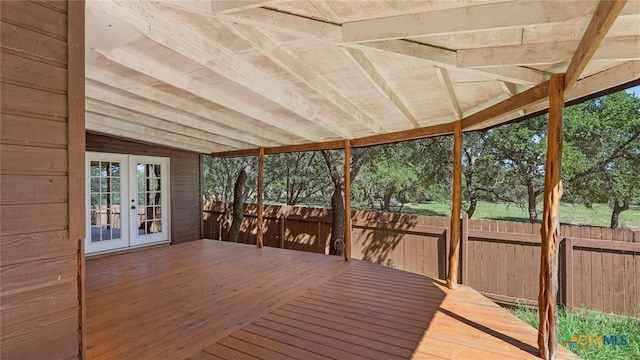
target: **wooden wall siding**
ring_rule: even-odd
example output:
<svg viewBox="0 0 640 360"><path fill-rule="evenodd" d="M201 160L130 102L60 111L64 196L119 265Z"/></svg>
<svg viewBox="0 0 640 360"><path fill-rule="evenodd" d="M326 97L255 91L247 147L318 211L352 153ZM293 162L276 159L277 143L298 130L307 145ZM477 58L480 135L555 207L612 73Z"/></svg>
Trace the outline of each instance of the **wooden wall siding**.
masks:
<svg viewBox="0 0 640 360"><path fill-rule="evenodd" d="M81 157L84 152L84 141L72 138L77 129L84 129L84 102L77 103L78 92L84 95L82 87L71 89L68 84L84 80L84 66L70 67L76 63L84 63L82 26L84 17L81 5L67 8L67 1L44 3L25 1L1 1L0 6L0 49L2 60L0 71L1 113L0 128L0 183L2 187L0 205L0 354L1 359L78 359L80 347L79 326L80 322L78 272L78 238L84 236L83 218L70 217L70 209L78 203L84 203L84 187L69 181L69 173L75 170L74 157ZM84 182L83 172L79 181Z"/></svg>
<svg viewBox="0 0 640 360"><path fill-rule="evenodd" d="M625 314L637 315L640 308L640 231L616 230L589 227L561 226L560 268L558 297L560 303L576 307ZM497 301L512 304L522 301L533 305L537 303L540 262L540 224L484 220L469 220L465 218L462 222L461 240L460 275L461 283L470 286ZM412 272L442 279L446 276L448 250L449 218L441 217L415 216L355 211L353 215L353 240L352 257L358 258ZM285 206L266 206L264 211L266 231L264 245L321 253L327 253L331 224L330 210ZM204 201L204 233L206 238L227 240L225 220L229 217L231 206L223 203ZM239 242L255 244L255 204L245 204L245 217Z"/></svg>
<svg viewBox="0 0 640 360"><path fill-rule="evenodd" d="M170 157L171 197L171 236L172 244L201 239L201 220L202 214L200 158L199 154L150 145L92 133L87 133L87 151L166 157Z"/></svg>

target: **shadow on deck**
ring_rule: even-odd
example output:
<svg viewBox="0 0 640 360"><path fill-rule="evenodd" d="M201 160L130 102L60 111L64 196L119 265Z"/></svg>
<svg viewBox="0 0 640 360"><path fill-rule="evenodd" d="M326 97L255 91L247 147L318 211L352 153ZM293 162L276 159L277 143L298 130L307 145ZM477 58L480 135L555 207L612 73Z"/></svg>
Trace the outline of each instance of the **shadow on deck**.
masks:
<svg viewBox="0 0 640 360"><path fill-rule="evenodd" d="M516 359L537 359L536 331L472 289L464 286L454 291L448 290L442 281L357 260L346 262L337 257L272 248L257 249L253 246L206 240L87 260L87 330L89 359L333 359L465 359L469 358ZM565 349L560 347L560 359L578 359Z"/></svg>

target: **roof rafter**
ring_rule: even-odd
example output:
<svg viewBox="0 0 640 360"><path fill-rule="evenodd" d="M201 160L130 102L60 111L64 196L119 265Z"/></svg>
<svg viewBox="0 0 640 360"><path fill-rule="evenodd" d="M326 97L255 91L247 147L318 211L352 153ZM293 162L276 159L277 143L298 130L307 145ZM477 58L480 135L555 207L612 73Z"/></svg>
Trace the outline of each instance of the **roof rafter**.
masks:
<svg viewBox="0 0 640 360"><path fill-rule="evenodd" d="M451 106L453 113L457 120L462 119L464 116L463 111L459 103L454 89L447 70L439 67L435 67L435 71L441 85L446 95L447 100Z"/></svg>
<svg viewBox="0 0 640 360"><path fill-rule="evenodd" d="M137 125L140 125L152 130L156 130L179 139L188 140L192 143L203 147L212 146L221 146L232 147L220 141L220 136L215 135L182 126L160 119L147 115L136 113L129 110L120 108L110 104L106 104L92 99L87 99L86 104L86 111L99 115L105 116L109 118L109 124L114 126L113 119Z"/></svg>
<svg viewBox="0 0 640 360"><path fill-rule="evenodd" d="M211 41L202 34L186 25L168 8L163 7L166 11L150 3L125 1L116 3L106 2L97 2L101 5L122 13L134 22L139 30L150 39L167 48L211 70L269 100L300 116L307 121L342 137L352 137L352 131L336 125L331 120L331 115L319 109L307 99L301 95L291 91L287 85L276 80L246 61L237 56L233 51L216 42ZM162 19L172 20L167 22Z"/></svg>
<svg viewBox="0 0 640 360"><path fill-rule="evenodd" d="M129 122L90 112L86 112L86 129L88 130L145 142L149 142L160 145L202 153L209 153L214 151L222 150L222 146L175 134L170 134L161 130L154 129L139 125Z"/></svg>
<svg viewBox="0 0 640 360"><path fill-rule="evenodd" d="M361 110L331 85L326 80L322 75L312 68L303 63L287 50L267 35L259 31L252 27L240 24L230 25L230 27L233 32L250 43L264 55L313 89L318 93L370 129L377 133L381 133L386 130L375 120Z"/></svg>
<svg viewBox="0 0 640 360"><path fill-rule="evenodd" d="M344 42L362 42L417 37L453 33L517 27L564 21L591 13L589 6L572 1L544 2L546 1L520 2L511 2L487 4L420 13L349 22L342 25Z"/></svg>
<svg viewBox="0 0 640 360"><path fill-rule="evenodd" d="M254 144L244 142L225 136L229 131L205 121L199 121L156 106L151 106L147 103L121 95L108 92L91 85L87 83L86 90L86 98L87 110L95 112L118 117L124 119L129 119L134 120L138 114L146 117L140 119L140 123L144 123L148 119L146 125L176 133L180 133L234 148L245 148ZM113 115L118 112L119 116ZM133 116L127 117L128 113ZM129 109L125 113L125 109Z"/></svg>
<svg viewBox="0 0 640 360"><path fill-rule="evenodd" d="M191 0L171 0L169 1L164 1L163 4L187 11L196 13L209 12L217 14L228 14L248 9L277 4L287 0L272 0L268 1L260 0Z"/></svg>
<svg viewBox="0 0 640 360"><path fill-rule="evenodd" d="M565 90L574 86L611 27L626 4L627 0L601 0L575 52L567 69L565 79Z"/></svg>
<svg viewBox="0 0 640 360"><path fill-rule="evenodd" d="M362 71L363 73L375 86L394 106L407 120L412 126L416 128L420 126L417 120L402 100L396 93L390 85L363 51L352 48L342 48L345 53L353 60Z"/></svg>
<svg viewBox="0 0 640 360"><path fill-rule="evenodd" d="M240 123L235 119L220 111L214 110L201 104L195 103L187 100L176 95L161 91L153 87L144 85L132 80L107 71L96 68L93 65L85 64L87 79L115 88L124 89L128 92L137 96L162 104L169 106L184 113L191 114L204 119L214 124L217 123L231 128L235 131L245 132L244 136L237 137L239 140L258 145L266 141L266 139L279 143L285 143L291 140L289 136L285 136L271 131L268 129L245 123ZM253 135L251 134L263 134L264 138Z"/></svg>
<svg viewBox="0 0 640 360"><path fill-rule="evenodd" d="M193 95L208 100L285 131L308 140L312 140L315 138L312 134L300 129L294 122L284 119L276 117L264 111L259 107L249 102L245 102L215 89L206 83L192 79L177 72L171 68L150 58L144 58L127 52L121 49L115 49L111 51L102 53L106 58L113 62L165 83L178 89L188 92Z"/></svg>

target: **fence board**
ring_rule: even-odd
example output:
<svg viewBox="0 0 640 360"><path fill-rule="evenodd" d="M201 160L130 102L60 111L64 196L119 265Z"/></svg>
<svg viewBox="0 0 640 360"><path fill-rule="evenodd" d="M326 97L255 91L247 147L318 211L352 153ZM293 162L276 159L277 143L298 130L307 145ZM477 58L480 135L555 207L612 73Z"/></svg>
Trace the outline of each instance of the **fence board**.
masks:
<svg viewBox="0 0 640 360"><path fill-rule="evenodd" d="M595 229L587 227L562 226L563 250L559 254L562 270L559 274L559 299L571 306L636 315L640 300L640 244L632 241L637 240L637 232L618 232L607 229ZM468 220L463 229L469 238L463 242L461 266L466 268L466 276L461 277L466 284L502 302L515 302L520 298L535 304L538 294L538 276L540 264L540 224L479 220ZM381 214L358 211L354 213L353 243L352 256L424 275L443 278L446 274L449 220L441 217L412 216L393 214ZM331 226L330 210L324 209L270 206L265 208L265 246L280 246L281 230L283 243L286 248L325 253L327 249ZM226 207L219 203L207 203L203 208L211 212L205 214L205 227L218 238ZM242 241L255 242L255 206L249 204L245 210L247 216L242 228Z"/></svg>

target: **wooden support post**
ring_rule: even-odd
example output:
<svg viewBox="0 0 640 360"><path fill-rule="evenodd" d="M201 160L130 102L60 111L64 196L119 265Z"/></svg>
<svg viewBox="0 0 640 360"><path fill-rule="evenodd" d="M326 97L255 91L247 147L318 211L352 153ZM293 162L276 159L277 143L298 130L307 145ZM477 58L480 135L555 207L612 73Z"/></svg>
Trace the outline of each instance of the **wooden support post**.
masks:
<svg viewBox="0 0 640 360"><path fill-rule="evenodd" d="M462 122L459 120L454 123L453 169L453 183L452 206L452 213L450 227L450 234L449 269L447 280L447 287L454 290L457 286L457 279L459 256L459 235L461 200L461 180L462 166L461 162L462 140Z"/></svg>
<svg viewBox="0 0 640 360"><path fill-rule="evenodd" d="M258 161L258 168L257 191L257 235L256 242L257 248L263 248L263 183L264 161L264 148L261 147L259 150Z"/></svg>
<svg viewBox="0 0 640 360"><path fill-rule="evenodd" d="M344 154L345 158L344 163L344 186L345 208L345 228L344 241L345 245L344 250L344 257L346 262L350 259L351 251L351 235L352 231L351 212L351 176L350 172L351 164L351 145L350 140L345 140Z"/></svg>
<svg viewBox="0 0 640 360"><path fill-rule="evenodd" d="M545 176L543 216L541 230L541 264L538 302L540 321L538 333L538 343L540 355L543 359L557 359L557 314L556 301L558 286L558 249L560 238L559 204L562 195L561 172L561 163L563 143L562 116L564 101L564 74L558 74L551 77L549 89L549 107L548 140Z"/></svg>

